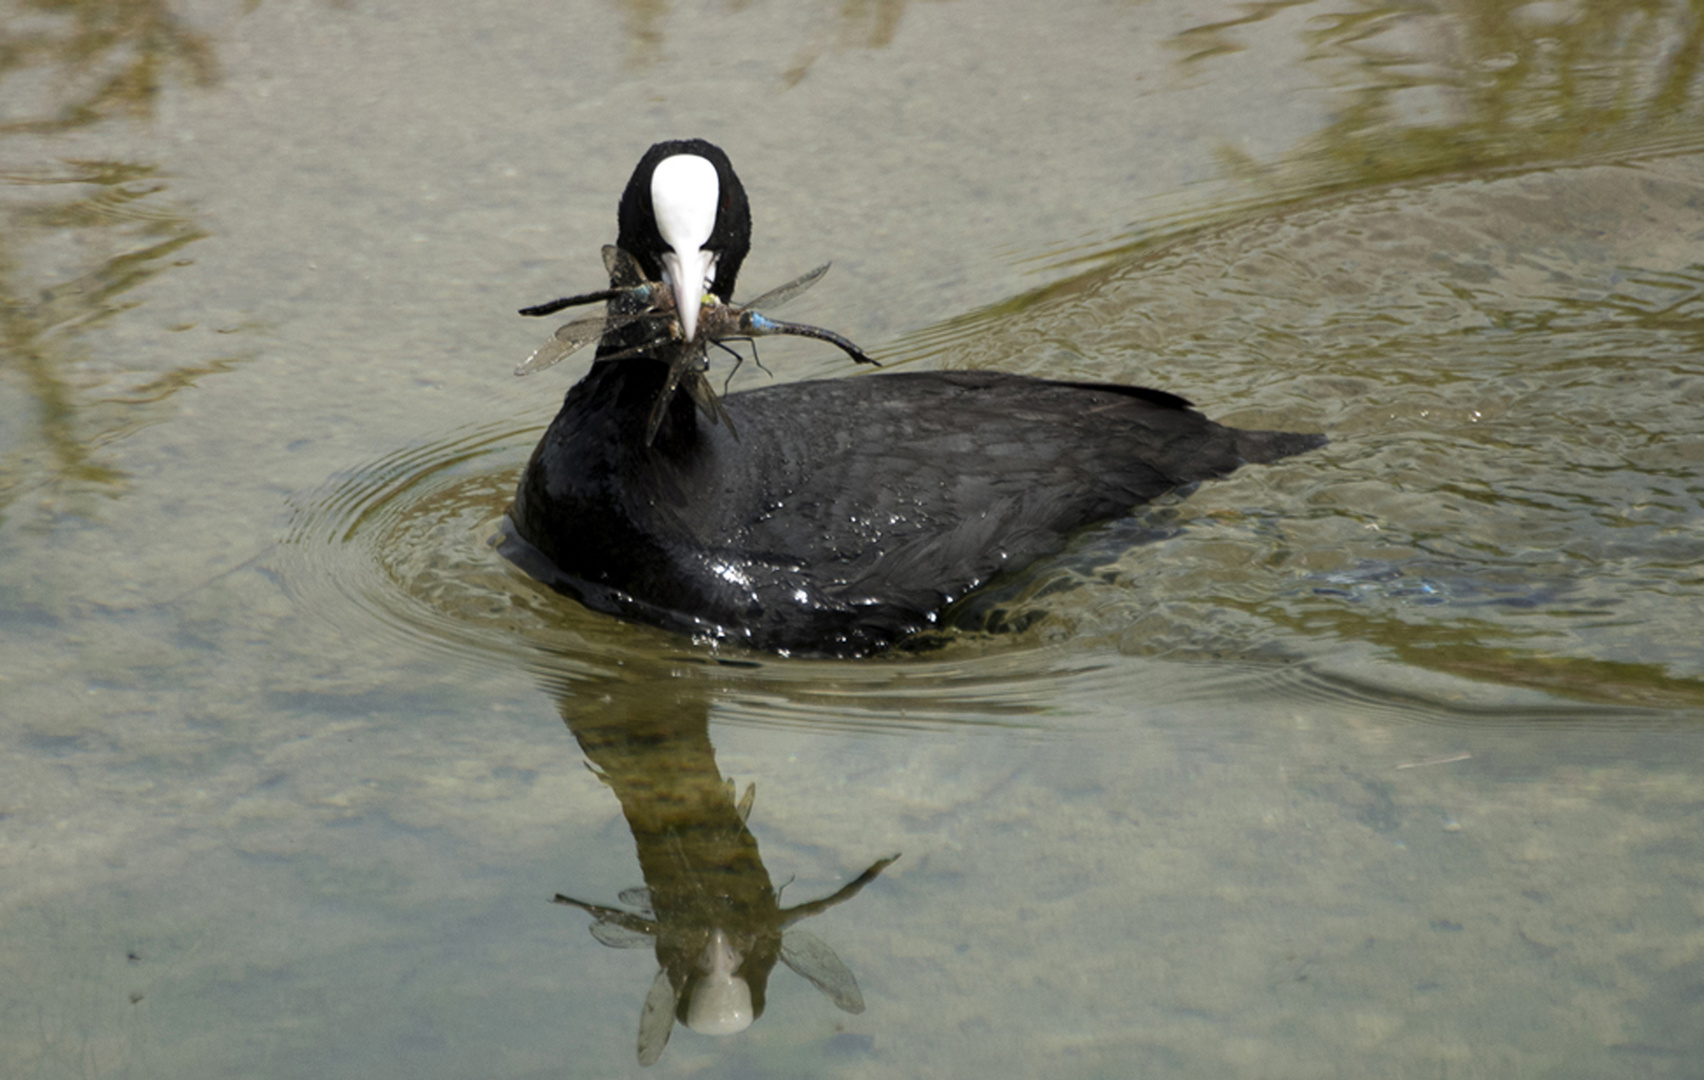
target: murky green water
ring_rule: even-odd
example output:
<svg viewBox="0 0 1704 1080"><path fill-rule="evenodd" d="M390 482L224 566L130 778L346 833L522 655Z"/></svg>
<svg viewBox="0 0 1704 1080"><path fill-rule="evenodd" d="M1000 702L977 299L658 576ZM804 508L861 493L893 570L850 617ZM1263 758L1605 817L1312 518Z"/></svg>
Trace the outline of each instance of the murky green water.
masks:
<svg viewBox="0 0 1704 1080"><path fill-rule="evenodd" d="M0 8L0 1077L155 1076L1696 1076L1704 1057L1704 630L1704 9L1679 3L901 4L190 4L31 2ZM1228 423L1328 431L1329 448L1147 508L961 607L953 634L920 653L853 664L726 654L577 609L520 576L487 546L526 454L580 365L517 381L508 374L545 332L513 309L596 284L620 186L649 142L692 133L726 146L755 202L757 236L744 278L758 290L832 257L834 272L787 314L845 332L892 366L983 367L1161 386ZM768 944L764 1015L738 1036L674 1033L644 1071L640 1015L662 951L698 948L712 914ZM836 351L780 343L733 382L849 375ZM854 896L836 892L897 852Z"/></svg>

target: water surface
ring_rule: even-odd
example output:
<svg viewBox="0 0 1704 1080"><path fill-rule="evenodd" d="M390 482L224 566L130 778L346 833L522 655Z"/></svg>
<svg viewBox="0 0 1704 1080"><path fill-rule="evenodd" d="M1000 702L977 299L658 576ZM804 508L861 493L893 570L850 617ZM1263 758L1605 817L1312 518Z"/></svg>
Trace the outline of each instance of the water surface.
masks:
<svg viewBox="0 0 1704 1080"><path fill-rule="evenodd" d="M1685 4L1026 4L376 5L13 5L0 26L0 924L0 1076L276 1076L1692 1076L1704 1054L1704 906L1699 902L1704 565L1704 137L1698 72L1704 12ZM513 309L594 286L625 176L649 142L693 133L727 147L755 203L754 293L832 257L834 271L786 315L843 331L891 366L979 367L1160 386L1230 424L1327 431L1329 448L1169 499L1082 536L1067 553L963 603L930 647L868 662L802 662L724 651L584 611L524 579L488 546L528 451L584 361L521 380L508 374L549 330ZM606 949L589 914L552 898L653 915L724 888L753 910L822 899L898 853L859 893L799 921L855 980L863 1011L776 963L758 1023L727 1039L677 1029L648 1071L638 1063L640 1012L658 965L652 948ZM836 350L769 343L732 383L850 375Z"/></svg>

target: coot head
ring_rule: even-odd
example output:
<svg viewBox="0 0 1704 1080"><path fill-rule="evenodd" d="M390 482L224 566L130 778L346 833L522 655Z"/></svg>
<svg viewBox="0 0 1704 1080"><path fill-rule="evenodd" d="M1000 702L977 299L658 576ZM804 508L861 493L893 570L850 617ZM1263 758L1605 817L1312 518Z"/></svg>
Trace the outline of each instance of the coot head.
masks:
<svg viewBox="0 0 1704 1080"><path fill-rule="evenodd" d="M706 291L730 303L737 276L750 247L751 219L747 196L724 151L702 138L661 142L649 148L632 175L619 203L617 245L635 257L650 280L664 281L672 288L684 338L694 338L699 307Z"/></svg>

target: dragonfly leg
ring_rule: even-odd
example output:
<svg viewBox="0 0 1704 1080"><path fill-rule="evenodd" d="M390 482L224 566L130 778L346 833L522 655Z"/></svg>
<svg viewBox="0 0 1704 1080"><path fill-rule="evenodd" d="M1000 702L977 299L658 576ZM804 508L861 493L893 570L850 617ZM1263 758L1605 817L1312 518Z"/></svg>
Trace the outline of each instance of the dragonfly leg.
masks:
<svg viewBox="0 0 1704 1080"><path fill-rule="evenodd" d="M754 339L747 337L736 337L734 338L715 339L710 342L731 355L735 358L735 364L728 374L724 382L723 395L727 394L732 379L742 365L745 358L736 350L726 345L724 341L734 341L745 342L753 348L753 359L757 366L766 373L770 373L758 357Z"/></svg>

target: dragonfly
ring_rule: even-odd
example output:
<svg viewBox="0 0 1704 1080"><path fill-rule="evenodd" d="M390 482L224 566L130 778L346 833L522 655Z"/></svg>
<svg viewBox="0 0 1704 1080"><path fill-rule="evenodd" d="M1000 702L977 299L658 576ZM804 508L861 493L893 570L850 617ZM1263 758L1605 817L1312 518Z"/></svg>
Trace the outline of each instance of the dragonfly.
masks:
<svg viewBox="0 0 1704 1080"><path fill-rule="evenodd" d="M734 424L704 373L709 370L708 347L711 343L732 352L724 343L774 335L804 336L834 344L858 363L881 366L847 338L826 329L768 318L760 309L778 306L799 296L824 276L831 264L826 263L744 304L729 304L712 294L706 296L699 315L700 332L691 342L682 340L672 289L665 284L647 279L634 256L614 245L604 245L602 254L612 287L521 309L522 316L544 316L575 306L607 301L612 309L603 314L586 315L563 325L514 371L520 377L547 369L586 345L601 339L605 332L647 322L652 327L637 345L602 358L613 361L641 356L668 357L669 373L647 420L645 443L651 445L677 389L685 389L711 423L725 423L737 439Z"/></svg>
<svg viewBox="0 0 1704 1080"><path fill-rule="evenodd" d="M569 307L612 301L623 313L586 315L561 326L552 336L515 369L515 376L525 376L547 369L588 344L600 339L606 330L647 320L656 324L656 330L642 344L612 359L642 354L678 333L673 301L673 292L661 283L647 280L636 259L629 253L613 244L602 247L602 257L612 284L610 288L563 298L519 310L522 316L539 317L550 315Z"/></svg>

